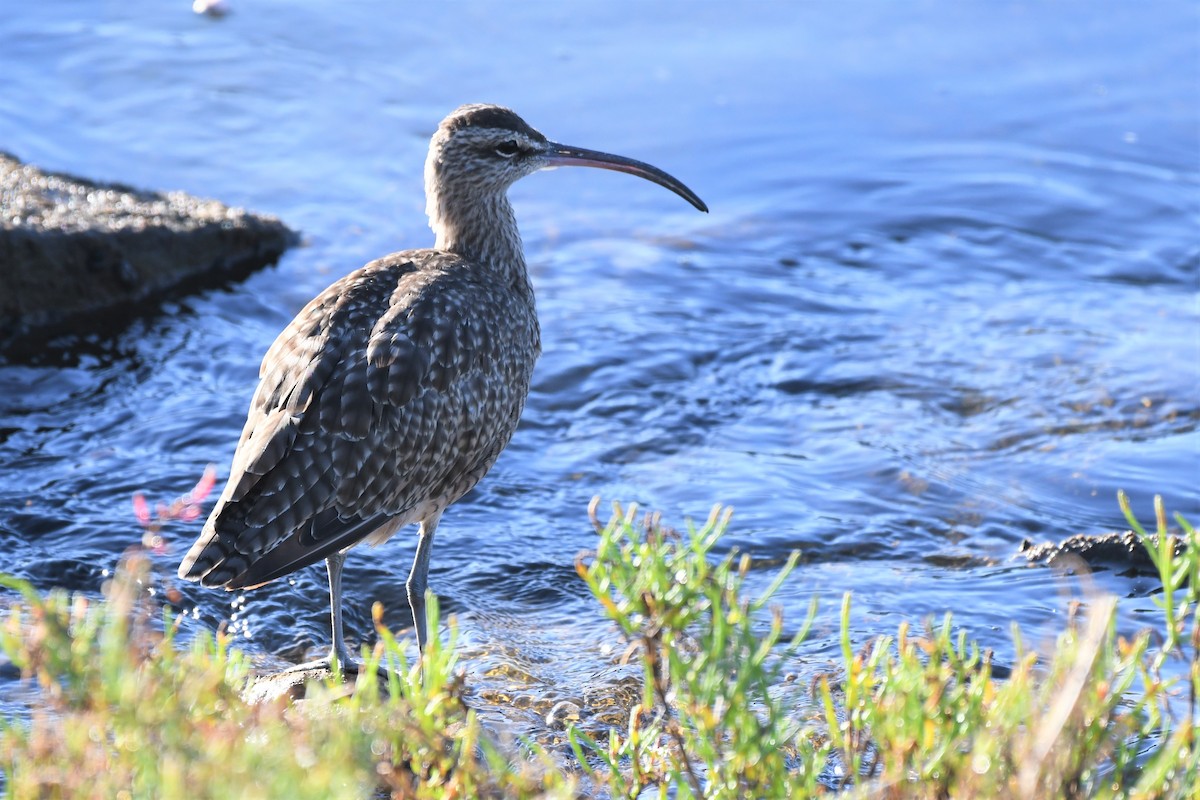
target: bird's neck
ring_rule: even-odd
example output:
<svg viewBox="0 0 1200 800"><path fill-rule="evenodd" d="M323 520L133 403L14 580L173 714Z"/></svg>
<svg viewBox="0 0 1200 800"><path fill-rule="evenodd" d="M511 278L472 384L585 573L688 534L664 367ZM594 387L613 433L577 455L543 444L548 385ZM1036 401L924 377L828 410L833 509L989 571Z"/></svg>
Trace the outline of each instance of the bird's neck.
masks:
<svg viewBox="0 0 1200 800"><path fill-rule="evenodd" d="M456 202L452 196L431 195L427 209L431 227L436 237L435 249L453 253L496 272L501 280L532 296L521 240L512 207L504 193L494 193L482 197L476 196L469 198L469 202Z"/></svg>

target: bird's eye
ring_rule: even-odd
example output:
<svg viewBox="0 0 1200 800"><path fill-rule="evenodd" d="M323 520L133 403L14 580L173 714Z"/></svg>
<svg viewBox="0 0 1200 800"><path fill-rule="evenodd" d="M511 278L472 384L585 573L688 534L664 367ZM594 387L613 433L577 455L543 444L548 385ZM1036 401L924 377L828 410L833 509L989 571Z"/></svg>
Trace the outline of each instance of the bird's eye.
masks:
<svg viewBox="0 0 1200 800"><path fill-rule="evenodd" d="M517 142L512 140L508 140L500 143L495 146L495 150L496 154L504 158L509 159L513 158L521 153L521 148Z"/></svg>

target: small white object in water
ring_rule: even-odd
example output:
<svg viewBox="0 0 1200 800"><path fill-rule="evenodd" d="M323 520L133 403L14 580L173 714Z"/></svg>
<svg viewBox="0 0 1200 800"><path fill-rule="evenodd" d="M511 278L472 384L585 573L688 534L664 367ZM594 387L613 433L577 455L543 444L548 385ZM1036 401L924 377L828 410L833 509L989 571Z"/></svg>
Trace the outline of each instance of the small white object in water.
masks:
<svg viewBox="0 0 1200 800"><path fill-rule="evenodd" d="M227 0L193 0L192 9L196 14L201 14L216 18L222 17L233 11Z"/></svg>

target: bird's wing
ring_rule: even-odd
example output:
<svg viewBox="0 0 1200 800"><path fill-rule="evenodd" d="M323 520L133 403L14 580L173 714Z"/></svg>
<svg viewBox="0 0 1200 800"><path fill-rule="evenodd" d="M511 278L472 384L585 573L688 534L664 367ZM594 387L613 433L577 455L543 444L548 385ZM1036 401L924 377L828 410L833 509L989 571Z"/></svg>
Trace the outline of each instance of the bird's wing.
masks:
<svg viewBox="0 0 1200 800"><path fill-rule="evenodd" d="M320 560L403 518L443 489L456 473L469 472L492 445L471 414L489 414L488 389L506 343L486 335L471 319L494 295L455 267L454 257L419 250L383 258L335 283L301 311L268 351L227 484L199 539L181 565L180 576L230 588L257 585Z"/></svg>

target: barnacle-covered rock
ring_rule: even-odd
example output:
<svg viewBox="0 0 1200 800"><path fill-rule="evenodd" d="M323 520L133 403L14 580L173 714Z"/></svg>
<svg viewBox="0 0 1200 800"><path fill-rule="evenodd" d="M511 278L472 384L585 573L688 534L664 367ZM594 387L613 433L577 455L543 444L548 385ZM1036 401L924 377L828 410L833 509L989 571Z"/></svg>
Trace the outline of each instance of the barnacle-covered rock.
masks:
<svg viewBox="0 0 1200 800"><path fill-rule="evenodd" d="M143 191L119 184L101 183L41 170L0 151L0 350L36 350L50 335L66 332L84 333L116 320L141 304L245 274L275 262L298 237L278 219L178 192L163 193Z"/></svg>

